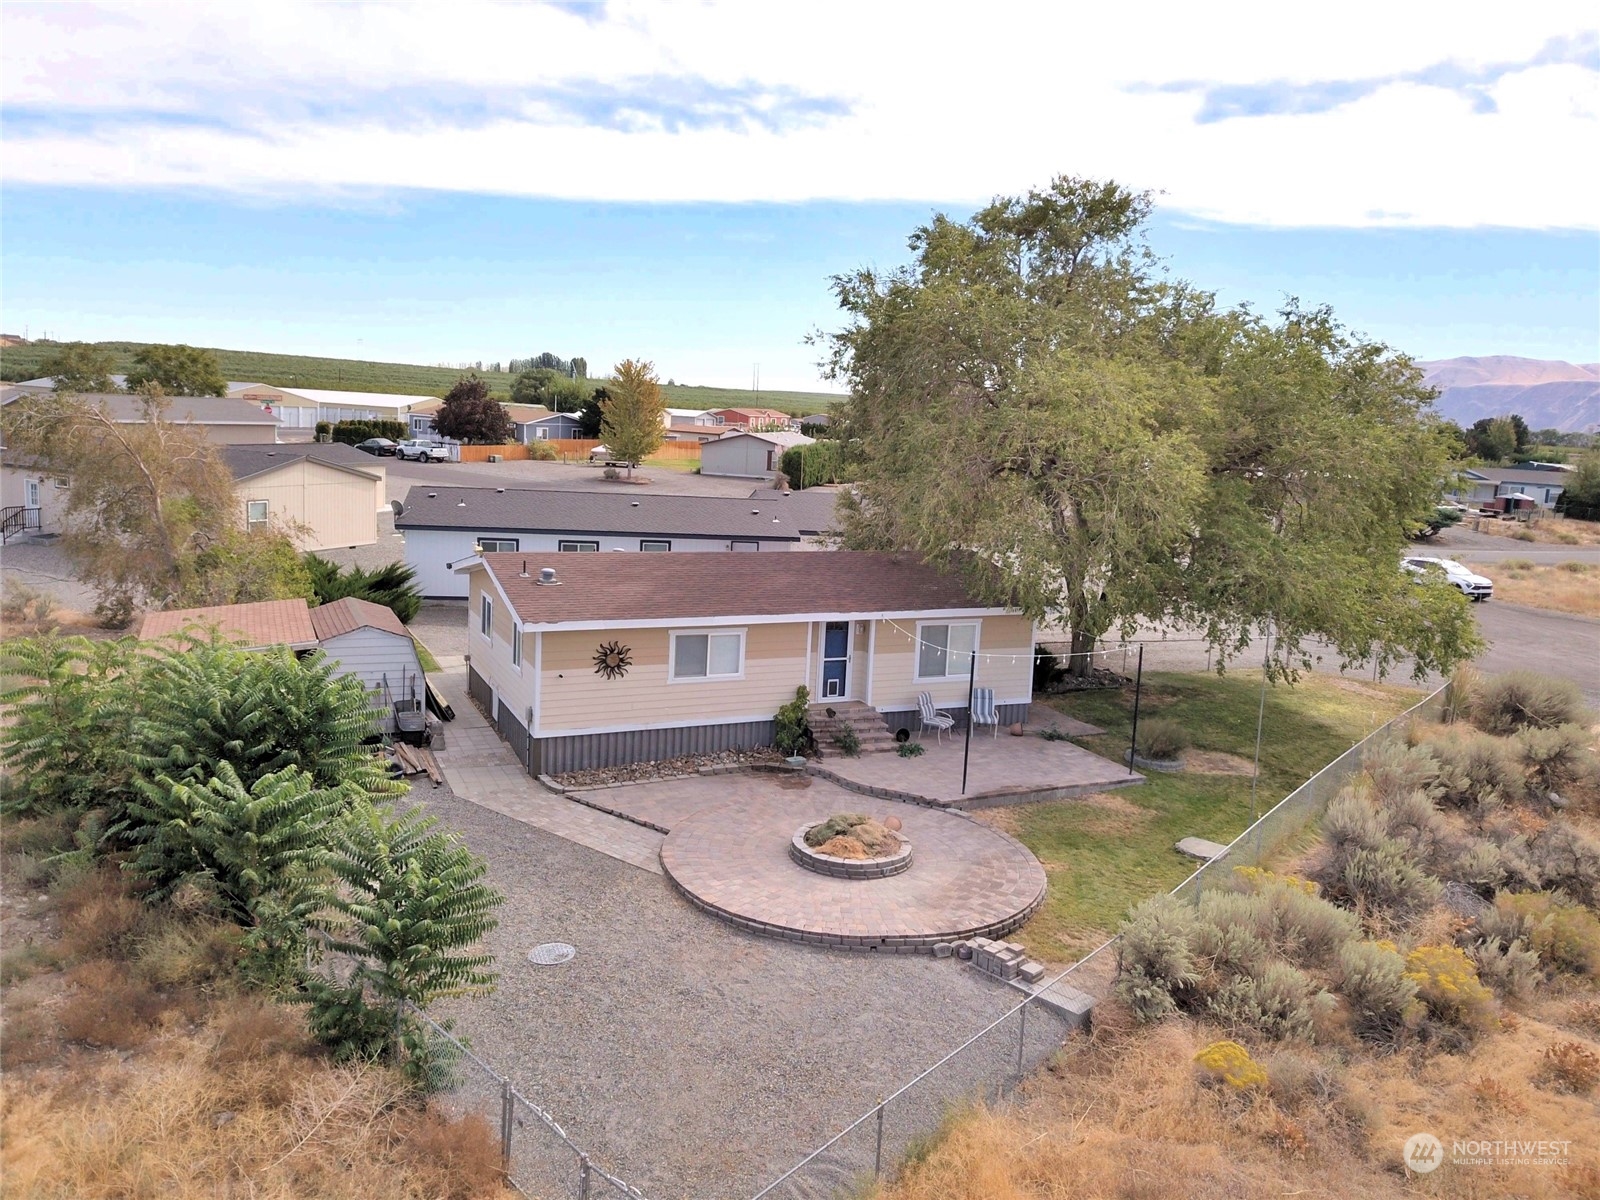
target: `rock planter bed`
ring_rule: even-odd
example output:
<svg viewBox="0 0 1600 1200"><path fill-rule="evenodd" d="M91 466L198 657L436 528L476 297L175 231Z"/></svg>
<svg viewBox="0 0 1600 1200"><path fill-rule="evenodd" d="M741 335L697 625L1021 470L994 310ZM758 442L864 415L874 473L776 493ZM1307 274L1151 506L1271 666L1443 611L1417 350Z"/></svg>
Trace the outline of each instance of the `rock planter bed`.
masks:
<svg viewBox="0 0 1600 1200"><path fill-rule="evenodd" d="M1184 758L1158 759L1147 758L1132 751L1128 751L1123 753L1123 760L1130 763L1134 769L1149 770L1173 773L1183 771L1185 767Z"/></svg>
<svg viewBox="0 0 1600 1200"><path fill-rule="evenodd" d="M672 759L577 771L548 777L563 790L581 790L612 785L666 780L703 774L728 772L749 769L790 769L784 758L771 748L761 747L742 751L727 751L710 755L686 756Z"/></svg>
<svg viewBox="0 0 1600 1200"><path fill-rule="evenodd" d="M819 825L807 824L796 831L791 840L789 850L790 858L805 869L836 878L858 880L870 880L887 878L907 870L912 864L912 844L907 838L899 838L899 848L886 856L871 858L849 858L826 853L807 844L807 836Z"/></svg>

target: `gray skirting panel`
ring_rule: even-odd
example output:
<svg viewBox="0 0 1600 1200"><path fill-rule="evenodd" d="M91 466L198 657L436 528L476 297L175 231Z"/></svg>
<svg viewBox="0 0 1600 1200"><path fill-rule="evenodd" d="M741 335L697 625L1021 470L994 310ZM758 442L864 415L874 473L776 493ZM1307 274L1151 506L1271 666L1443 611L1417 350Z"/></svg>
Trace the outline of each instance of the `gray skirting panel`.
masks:
<svg viewBox="0 0 1600 1200"><path fill-rule="evenodd" d="M770 746L774 736L774 721L766 720L728 724L662 729L631 730L584 735L548 737L531 741L527 763L533 773L556 775L571 771L607 767Z"/></svg>
<svg viewBox="0 0 1600 1200"><path fill-rule="evenodd" d="M891 734L906 728L914 737L921 727L917 709L887 711L883 713L886 724ZM1027 722L1031 705L1027 703L996 705L1001 727ZM938 705L940 710L948 713L956 718L956 729L962 728L966 720L966 705Z"/></svg>
<svg viewBox="0 0 1600 1200"><path fill-rule="evenodd" d="M468 670L468 688L469 694L481 707L485 711L489 711L494 701L493 690L490 684L469 665Z"/></svg>
<svg viewBox="0 0 1600 1200"><path fill-rule="evenodd" d="M530 740L527 730L511 711L502 703L497 704L496 727L501 738L506 741L525 768L530 768Z"/></svg>

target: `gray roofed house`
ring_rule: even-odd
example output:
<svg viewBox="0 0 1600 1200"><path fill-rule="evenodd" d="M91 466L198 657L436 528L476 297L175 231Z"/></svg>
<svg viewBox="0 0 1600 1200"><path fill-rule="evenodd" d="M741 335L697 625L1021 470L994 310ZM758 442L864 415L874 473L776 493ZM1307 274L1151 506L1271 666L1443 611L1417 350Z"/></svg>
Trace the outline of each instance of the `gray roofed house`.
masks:
<svg viewBox="0 0 1600 1200"><path fill-rule="evenodd" d="M222 448L222 456L236 480L248 479L277 469L289 463L301 460L310 460L333 468L356 472L381 479L386 478L386 468L381 460L341 443L298 443L273 445L231 445Z"/></svg>
<svg viewBox="0 0 1600 1200"><path fill-rule="evenodd" d="M817 534L831 525L831 496L796 501L800 493L786 497L776 492L757 498L638 494L633 491L558 490L418 485L410 489L394 525L406 538L406 560L415 570L424 594L433 597L465 596L465 578L454 573L453 564L478 552L619 551L649 552L818 550Z"/></svg>
<svg viewBox="0 0 1600 1200"><path fill-rule="evenodd" d="M167 397L166 421L181 424L203 425L212 441L225 444L252 444L277 443L278 420L273 414L264 412L259 404L241 397ZM96 406L103 405L118 423L143 424L145 412L142 397L124 393L79 395L77 399ZM3 403L11 403L23 398L23 394L4 397Z"/></svg>
<svg viewBox="0 0 1600 1200"><path fill-rule="evenodd" d="M1482 504L1497 498L1519 493L1529 496L1543 508L1552 508L1564 489L1570 469L1559 464L1541 467L1519 466L1515 467L1477 466L1462 472L1463 484L1457 491L1464 502Z"/></svg>

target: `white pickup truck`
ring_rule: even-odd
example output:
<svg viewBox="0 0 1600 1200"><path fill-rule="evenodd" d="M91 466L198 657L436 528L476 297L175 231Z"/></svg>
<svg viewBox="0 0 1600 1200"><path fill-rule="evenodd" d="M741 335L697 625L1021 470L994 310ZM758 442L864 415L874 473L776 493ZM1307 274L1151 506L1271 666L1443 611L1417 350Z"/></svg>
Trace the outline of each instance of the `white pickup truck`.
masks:
<svg viewBox="0 0 1600 1200"><path fill-rule="evenodd" d="M449 461L449 451L446 446L418 440L408 440L398 443L395 453L397 458L404 460L443 462Z"/></svg>

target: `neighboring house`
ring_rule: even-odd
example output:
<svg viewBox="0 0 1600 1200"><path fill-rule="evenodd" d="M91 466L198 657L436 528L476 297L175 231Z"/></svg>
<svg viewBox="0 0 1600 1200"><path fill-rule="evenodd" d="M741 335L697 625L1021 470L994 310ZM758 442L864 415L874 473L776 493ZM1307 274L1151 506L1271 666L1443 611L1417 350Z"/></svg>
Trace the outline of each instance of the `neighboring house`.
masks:
<svg viewBox="0 0 1600 1200"><path fill-rule="evenodd" d="M516 440L526 443L538 440L582 438L581 419L577 413L551 413L517 424Z"/></svg>
<svg viewBox="0 0 1600 1200"><path fill-rule="evenodd" d="M663 424L669 428L675 425L688 426L694 425L713 426L721 424L710 411L668 407L663 409Z"/></svg>
<svg viewBox="0 0 1600 1200"><path fill-rule="evenodd" d="M258 403L235 397L170 397L165 418L172 423L200 425L213 442L224 444L272 444L277 442L277 417L273 414L264 412ZM142 424L144 420L143 399L137 395L117 394L84 394L78 399L98 407L102 402L118 424ZM32 393L18 392L5 397L0 404L8 405Z"/></svg>
<svg viewBox="0 0 1600 1200"><path fill-rule="evenodd" d="M793 431L798 429L797 422L789 414L767 408L728 408L717 410L712 410L707 414L726 427L741 431L773 430L784 431Z"/></svg>
<svg viewBox="0 0 1600 1200"><path fill-rule="evenodd" d="M145 615L138 634L144 641L181 635L188 629L204 630L213 626L224 639L241 642L245 649L255 651L284 646L298 653L321 649L334 664L336 674L358 677L371 697L383 732L393 731L393 702L424 699L423 675L413 638L393 611L387 607L356 598L347 598L314 608L302 599L162 611Z"/></svg>
<svg viewBox="0 0 1600 1200"><path fill-rule="evenodd" d="M437 397L421 395L393 394L288 387L277 389L292 401L316 406L316 416L314 422L323 421L333 424L343 420L393 420L406 422L412 410L437 411L426 407L440 403Z"/></svg>
<svg viewBox="0 0 1600 1200"><path fill-rule="evenodd" d="M665 427L664 440L668 442L691 442L702 444L720 438L729 432L727 427L715 424L693 422L684 424L670 423Z"/></svg>
<svg viewBox="0 0 1600 1200"><path fill-rule="evenodd" d="M267 447L234 446L224 448L223 457L233 475L247 528L294 526L291 532L302 551L373 545L378 539L378 513L389 508L386 496L386 468L383 461L341 444L308 443Z"/></svg>
<svg viewBox="0 0 1600 1200"><path fill-rule="evenodd" d="M832 417L825 413L800 416L797 422L799 430L804 433L814 430L827 430L832 423Z"/></svg>
<svg viewBox="0 0 1600 1200"><path fill-rule="evenodd" d="M780 461L784 452L792 447L812 444L814 439L799 433L784 431L733 433L702 444L700 474L707 476L726 476L748 478L772 478L780 468Z"/></svg>
<svg viewBox="0 0 1600 1200"><path fill-rule="evenodd" d="M1034 625L1019 612L974 601L958 578L923 565L908 555L842 552L723 557L711 560L691 555L556 555L484 554L457 566L468 580L469 689L532 774L550 773L772 744L774 714L804 684L815 701L855 699L882 713L888 730L917 730L917 693L925 691L946 711L966 709L973 651L977 651L976 685L994 690L1002 724L1027 720L1031 695Z"/></svg>
<svg viewBox="0 0 1600 1200"><path fill-rule="evenodd" d="M1481 466L1462 471L1463 485L1457 492L1462 503L1480 505L1497 498L1519 493L1531 497L1540 508L1551 509L1564 489L1568 467L1556 463L1538 466L1498 467Z"/></svg>
<svg viewBox="0 0 1600 1200"><path fill-rule="evenodd" d="M832 506L819 501L794 503L768 488L770 499L753 500L725 497L626 494L610 491L415 486L409 490L394 527L405 535L406 561L416 573L420 590L428 597L466 597L467 581L454 570L457 563L483 551L528 553L610 551L657 552L746 552L817 549L821 529L831 526Z"/></svg>
<svg viewBox="0 0 1600 1200"><path fill-rule="evenodd" d="M234 479L239 518L245 529L292 526L296 544L305 551L374 544L378 537L378 513L386 508L386 468L378 461L347 446L306 443L295 445L226 445L218 448ZM1 539L23 532L62 533L71 481L45 472L30 462L7 457L0 464Z"/></svg>

